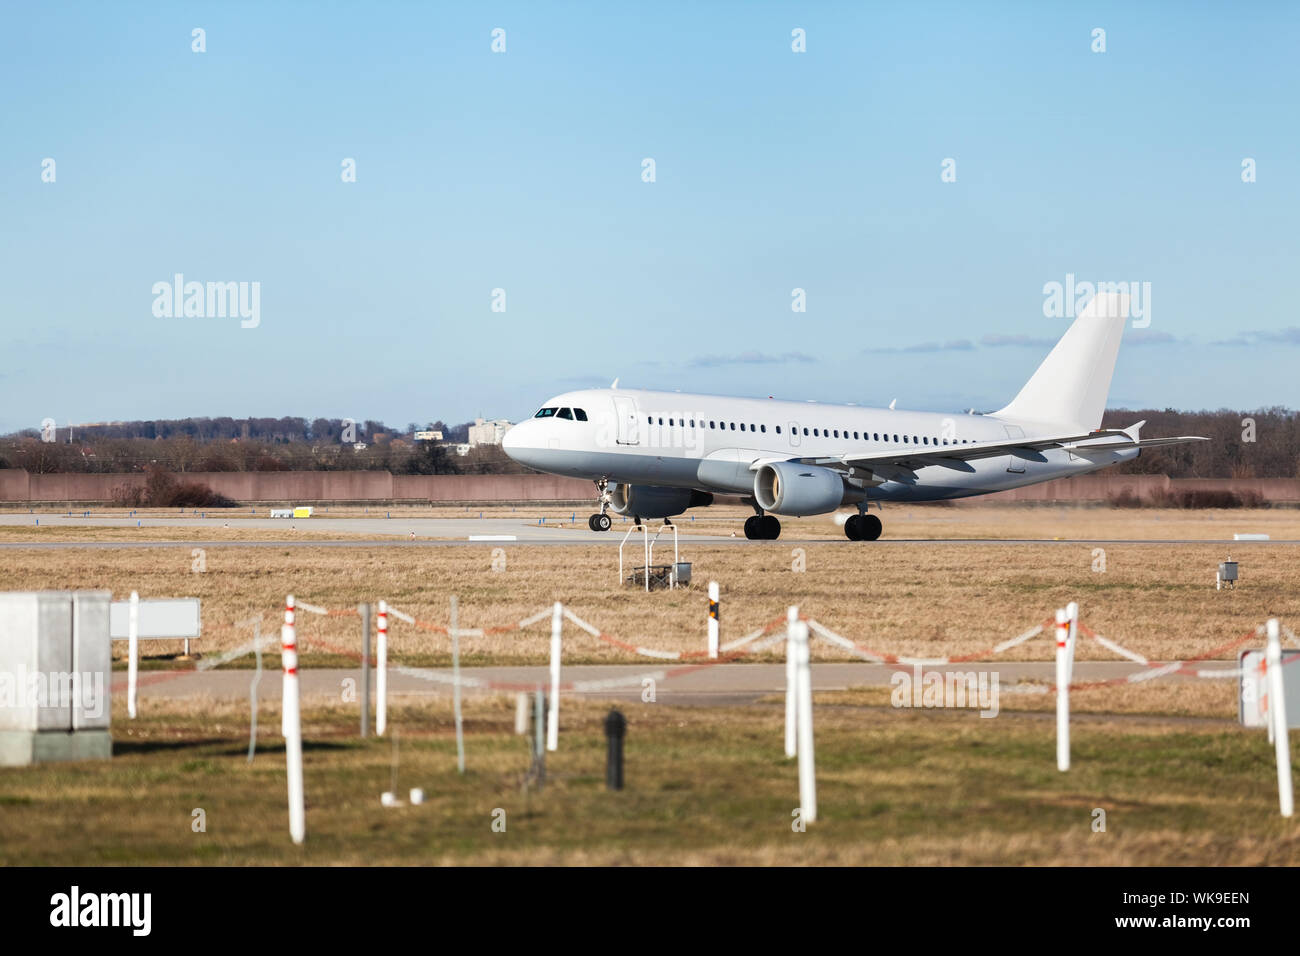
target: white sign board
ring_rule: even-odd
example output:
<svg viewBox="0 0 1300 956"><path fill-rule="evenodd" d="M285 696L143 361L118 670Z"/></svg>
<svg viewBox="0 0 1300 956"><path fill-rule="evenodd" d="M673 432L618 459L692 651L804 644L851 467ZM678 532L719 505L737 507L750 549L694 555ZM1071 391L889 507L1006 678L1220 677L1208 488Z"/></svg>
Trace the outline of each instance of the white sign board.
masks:
<svg viewBox="0 0 1300 956"><path fill-rule="evenodd" d="M138 635L140 639L172 638L196 638L201 636L200 600L196 598L139 600ZM110 610L110 635L113 640L127 640L128 636L129 601L117 601L112 603Z"/></svg>
<svg viewBox="0 0 1300 956"><path fill-rule="evenodd" d="M1239 656L1241 675L1239 682L1239 722L1246 727L1267 728L1268 688L1265 672L1265 650L1244 650ZM1288 705L1287 709L1288 727L1300 727L1300 650L1282 649L1282 668L1284 691Z"/></svg>

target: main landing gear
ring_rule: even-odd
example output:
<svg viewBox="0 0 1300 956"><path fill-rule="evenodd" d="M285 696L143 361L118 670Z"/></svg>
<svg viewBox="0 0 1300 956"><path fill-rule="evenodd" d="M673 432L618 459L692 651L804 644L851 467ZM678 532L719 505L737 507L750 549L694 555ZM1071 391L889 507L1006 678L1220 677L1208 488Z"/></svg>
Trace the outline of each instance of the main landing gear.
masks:
<svg viewBox="0 0 1300 956"><path fill-rule="evenodd" d="M849 516L845 523L844 528L846 536L851 540L866 540L870 541L877 540L881 535L883 528L881 520L877 517L865 512Z"/></svg>
<svg viewBox="0 0 1300 956"><path fill-rule="evenodd" d="M747 519L744 524L744 531L747 539L756 540L775 540L780 536L781 527L778 519L772 515L755 515Z"/></svg>
<svg viewBox="0 0 1300 956"><path fill-rule="evenodd" d="M612 520L607 513L610 502L607 489L608 481L605 477L595 481L599 493L598 498L599 512L590 516L588 520L589 529L598 532L605 532L609 530L612 524Z"/></svg>

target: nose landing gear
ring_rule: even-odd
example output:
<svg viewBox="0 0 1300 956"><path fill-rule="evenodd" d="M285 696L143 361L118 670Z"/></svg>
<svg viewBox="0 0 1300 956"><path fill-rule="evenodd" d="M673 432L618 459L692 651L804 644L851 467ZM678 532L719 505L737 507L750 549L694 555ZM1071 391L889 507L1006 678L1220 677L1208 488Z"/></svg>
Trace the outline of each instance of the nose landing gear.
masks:
<svg viewBox="0 0 1300 956"><path fill-rule="evenodd" d="M589 529L595 532L606 532L611 528L612 520L607 513L610 502L610 497L607 489L608 481L605 477L595 481L599 493L598 500L599 512L590 516L588 520Z"/></svg>

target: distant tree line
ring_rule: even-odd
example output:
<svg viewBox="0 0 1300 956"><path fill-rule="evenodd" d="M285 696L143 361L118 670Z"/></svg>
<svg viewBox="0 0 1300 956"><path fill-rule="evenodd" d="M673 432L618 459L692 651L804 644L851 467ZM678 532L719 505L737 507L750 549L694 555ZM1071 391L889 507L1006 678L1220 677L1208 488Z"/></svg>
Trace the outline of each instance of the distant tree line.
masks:
<svg viewBox="0 0 1300 956"><path fill-rule="evenodd" d="M1227 410L1188 412L1173 410L1108 410L1103 419L1103 428L1125 428L1145 419L1140 437L1205 436L1210 441L1143 450L1138 460L1114 467L1111 472L1139 474L1165 474L1175 478L1300 478L1300 413L1280 406L1252 411Z"/></svg>
<svg viewBox="0 0 1300 956"><path fill-rule="evenodd" d="M465 456L458 456L451 444L467 441L468 423L454 426L433 422L427 428L444 432L444 444L413 440L414 422L401 431L372 420L355 424L355 443L343 441L346 424L341 419L269 418L253 419L195 418L172 421L133 422L74 428L70 441L67 427L57 429L58 442L42 442L35 429L0 439L0 468L22 468L37 474L141 472L153 467L175 472L386 470L396 474L479 474L528 472L495 445L476 446ZM1211 441L1144 450L1138 460L1115 467L1111 472L1211 478L1300 477L1300 413L1278 407L1249 411L1108 410L1102 424L1104 428L1128 427L1143 419L1142 437L1201 435Z"/></svg>
<svg viewBox="0 0 1300 956"><path fill-rule="evenodd" d="M236 419L227 417L128 422L57 428L54 442L42 441L38 430L28 430L0 439L0 468L21 468L35 474L144 472L159 469L176 473L202 472L387 470L395 474L443 474L520 473L529 471L507 457L499 446L477 446L461 457L451 445L467 442L470 423L449 426L439 422L396 429L374 420L351 423L341 419L269 418ZM443 443L413 440L415 430L443 431Z"/></svg>

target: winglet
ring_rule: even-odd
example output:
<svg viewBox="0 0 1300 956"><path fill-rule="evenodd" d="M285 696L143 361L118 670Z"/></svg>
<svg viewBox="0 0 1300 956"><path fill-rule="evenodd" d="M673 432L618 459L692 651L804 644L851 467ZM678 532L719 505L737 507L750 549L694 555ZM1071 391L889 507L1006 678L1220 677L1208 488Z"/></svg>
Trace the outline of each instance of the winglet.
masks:
<svg viewBox="0 0 1300 956"><path fill-rule="evenodd" d="M610 386L611 390L617 390L619 382L619 378L616 377Z"/></svg>
<svg viewBox="0 0 1300 956"><path fill-rule="evenodd" d="M1146 420L1142 420L1126 429L1121 430L1131 439L1136 442L1140 441L1139 432L1142 426L1146 424Z"/></svg>

